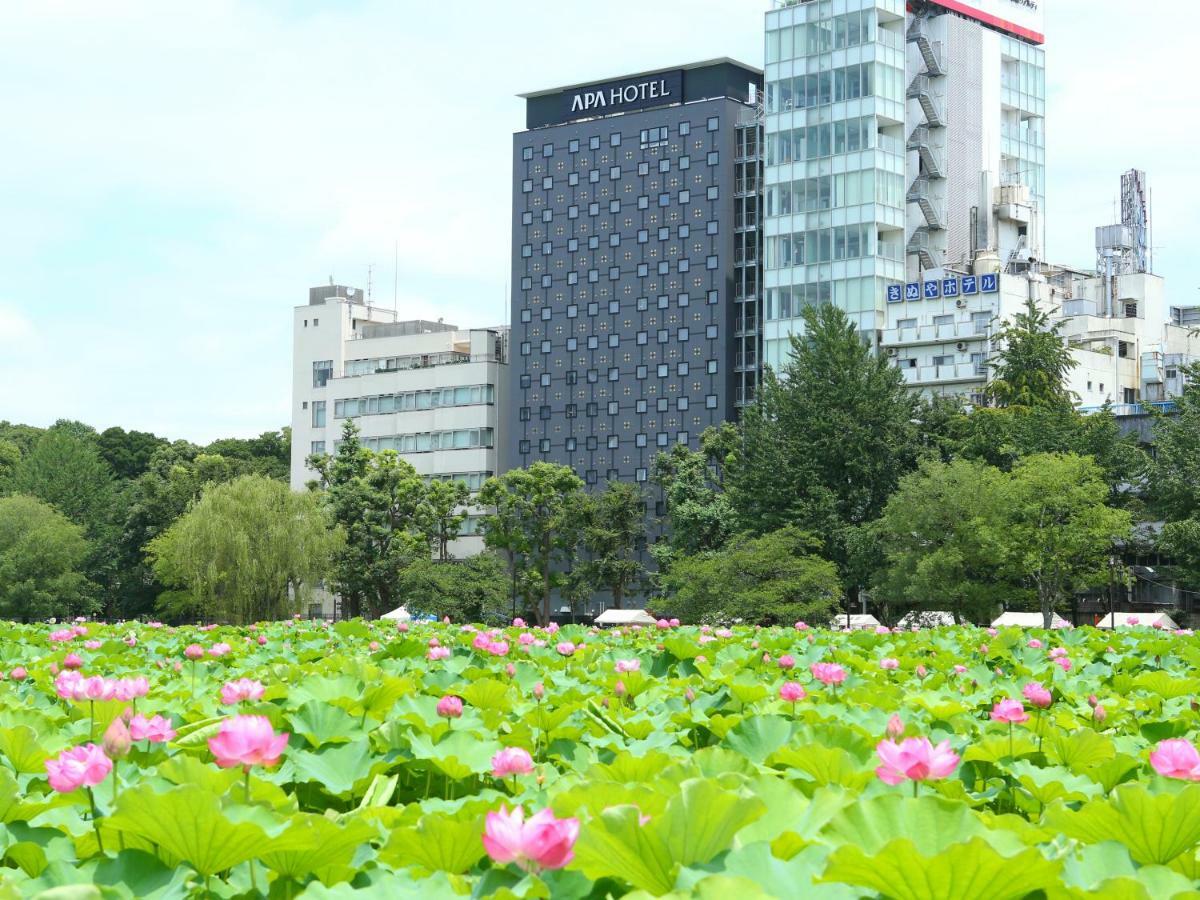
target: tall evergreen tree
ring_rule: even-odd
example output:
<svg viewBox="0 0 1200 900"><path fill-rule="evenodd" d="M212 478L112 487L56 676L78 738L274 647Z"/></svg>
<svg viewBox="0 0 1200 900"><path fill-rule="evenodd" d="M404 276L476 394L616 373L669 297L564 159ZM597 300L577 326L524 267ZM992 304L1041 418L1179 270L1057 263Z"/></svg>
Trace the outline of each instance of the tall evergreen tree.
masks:
<svg viewBox="0 0 1200 900"><path fill-rule="evenodd" d="M996 406L1071 408L1076 398L1066 385L1070 372L1077 364L1061 332L1064 322L1052 323L1049 313L1040 309L1032 299L1027 299L1024 310L1002 325L996 336L1000 349L996 356L989 364L993 370L993 378L986 388L986 393Z"/></svg>
<svg viewBox="0 0 1200 900"><path fill-rule="evenodd" d="M828 557L837 563L848 583L856 583L860 574L852 572L850 547L854 529L877 518L902 475L914 467L919 454L918 419L919 400L906 389L899 371L871 350L842 310L830 304L804 310L805 334L792 337L791 355L778 377L768 371L755 404L744 411L741 447L730 453L725 466L725 485L742 529L760 534L792 524L819 539Z"/></svg>
<svg viewBox="0 0 1200 900"><path fill-rule="evenodd" d="M613 607L621 609L628 593L644 572L638 556L640 546L645 539L645 496L638 485L626 482L610 481L603 492L589 497L583 503L581 545L586 556L579 565L585 584L610 591Z"/></svg>

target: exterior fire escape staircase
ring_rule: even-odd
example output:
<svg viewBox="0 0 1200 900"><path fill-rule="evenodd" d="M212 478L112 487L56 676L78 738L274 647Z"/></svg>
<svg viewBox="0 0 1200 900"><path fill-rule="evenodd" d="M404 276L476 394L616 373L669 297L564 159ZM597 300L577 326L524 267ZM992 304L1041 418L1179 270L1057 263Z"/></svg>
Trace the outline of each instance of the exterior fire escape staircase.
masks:
<svg viewBox="0 0 1200 900"><path fill-rule="evenodd" d="M945 158L931 139L933 129L945 128L946 120L934 92L934 79L947 75L940 44L931 40L926 16L916 16L906 34L906 41L915 45L925 68L912 79L906 93L908 98L917 100L924 115L924 123L917 125L908 136L905 149L917 152L920 162L920 172L909 187L906 200L919 206L924 222L914 230L907 244L907 253L918 256L921 269L937 267L930 232L944 230L947 222L945 203L936 199L931 182L946 178Z"/></svg>

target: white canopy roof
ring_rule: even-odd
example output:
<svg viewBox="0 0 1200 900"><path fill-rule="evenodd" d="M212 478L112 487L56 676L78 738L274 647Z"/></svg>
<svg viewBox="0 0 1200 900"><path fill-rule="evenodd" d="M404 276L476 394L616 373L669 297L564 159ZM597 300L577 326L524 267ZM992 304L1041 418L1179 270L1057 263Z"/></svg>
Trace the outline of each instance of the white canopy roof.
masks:
<svg viewBox="0 0 1200 900"><path fill-rule="evenodd" d="M385 620L406 621L411 620L411 615L403 605L387 613L383 614L380 618Z"/></svg>
<svg viewBox="0 0 1200 900"><path fill-rule="evenodd" d="M1114 619L1116 628L1145 626L1166 628L1173 630L1178 629L1178 625L1165 613L1138 613L1116 612L1106 614L1097 622L1096 627L1106 629L1114 628Z"/></svg>
<svg viewBox="0 0 1200 900"><path fill-rule="evenodd" d="M595 618L594 623L600 625L656 625L656 620L643 609L621 609L611 608L605 610Z"/></svg>
<svg viewBox="0 0 1200 900"><path fill-rule="evenodd" d="M955 624L953 613L945 611L913 610L902 617L897 623L898 627L906 629L915 626L925 628L951 626Z"/></svg>
<svg viewBox="0 0 1200 900"><path fill-rule="evenodd" d="M1010 611L1004 613L992 622L992 627L997 628L1005 627L1042 628L1044 624L1043 615L1039 612L1016 612ZM1052 618L1052 628L1070 628L1071 624L1055 613Z"/></svg>
<svg viewBox="0 0 1200 900"><path fill-rule="evenodd" d="M869 614L853 614L848 617L843 614L835 617L830 623L829 627L832 629L843 629L848 628L852 630L874 629L881 624L877 618Z"/></svg>

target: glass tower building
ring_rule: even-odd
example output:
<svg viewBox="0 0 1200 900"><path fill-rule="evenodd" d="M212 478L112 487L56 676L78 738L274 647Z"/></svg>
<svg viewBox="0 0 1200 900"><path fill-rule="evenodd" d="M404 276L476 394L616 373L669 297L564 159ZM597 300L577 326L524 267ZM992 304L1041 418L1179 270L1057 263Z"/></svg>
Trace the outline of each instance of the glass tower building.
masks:
<svg viewBox="0 0 1200 900"><path fill-rule="evenodd" d="M968 268L982 252L1027 262L1041 257L1043 245L1045 88L1040 10L1020 0L790 0L767 12L765 33L764 362L778 369L787 358L790 334L802 331L801 313L807 305L833 303L845 310L864 335L876 344L896 287L938 277L945 268Z"/></svg>

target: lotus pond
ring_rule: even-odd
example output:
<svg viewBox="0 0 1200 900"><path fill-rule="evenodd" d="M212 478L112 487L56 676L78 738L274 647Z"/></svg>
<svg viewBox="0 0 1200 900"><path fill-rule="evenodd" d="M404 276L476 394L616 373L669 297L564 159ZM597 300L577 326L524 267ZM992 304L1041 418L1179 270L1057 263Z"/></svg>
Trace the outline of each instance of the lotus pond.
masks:
<svg viewBox="0 0 1200 900"><path fill-rule="evenodd" d="M1079 629L1056 632L947 628L909 632L832 632L804 627L726 630L671 626L601 632L579 626L483 630L455 624L321 623L294 621L243 628L171 628L152 624L0 625L0 897L86 898L263 897L280 898L637 897L972 898L1067 897L1156 898L1200 896L1200 758L1194 745L1200 725L1200 649L1190 632Z"/></svg>

